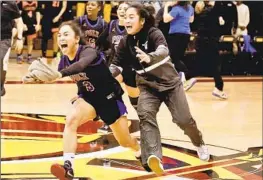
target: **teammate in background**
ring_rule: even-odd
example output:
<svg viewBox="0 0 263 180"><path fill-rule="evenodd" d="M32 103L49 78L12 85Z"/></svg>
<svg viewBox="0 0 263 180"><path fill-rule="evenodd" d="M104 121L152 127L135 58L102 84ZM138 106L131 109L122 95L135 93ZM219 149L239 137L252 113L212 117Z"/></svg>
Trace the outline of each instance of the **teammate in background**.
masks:
<svg viewBox="0 0 263 180"><path fill-rule="evenodd" d="M103 18L99 16L99 13L102 9L103 3L100 1L87 1L86 4L86 13L88 14L80 17L75 20L80 26L84 34L85 42L88 45L94 48L96 47L97 48L103 50L104 48L104 44L99 44L98 45L97 40L100 36L106 29L108 25Z"/></svg>
<svg viewBox="0 0 263 180"><path fill-rule="evenodd" d="M100 44L104 42L105 44L105 39L108 39L108 41L110 48L105 53L107 61L107 64L110 65L114 57L117 50L119 44L121 40L127 33L125 29L124 24L125 13L130 4L124 1L120 1L117 10L118 19L116 20L112 20L109 25L108 29L102 35L98 40L99 45ZM116 78L120 83L124 82L129 98L131 104L134 108L136 111L137 107L138 99L140 91L137 87L135 78L136 74L136 72L130 68L124 68L121 74L117 77ZM104 132L110 131L109 127L105 124L106 125L101 128L100 127L100 131L106 131Z"/></svg>

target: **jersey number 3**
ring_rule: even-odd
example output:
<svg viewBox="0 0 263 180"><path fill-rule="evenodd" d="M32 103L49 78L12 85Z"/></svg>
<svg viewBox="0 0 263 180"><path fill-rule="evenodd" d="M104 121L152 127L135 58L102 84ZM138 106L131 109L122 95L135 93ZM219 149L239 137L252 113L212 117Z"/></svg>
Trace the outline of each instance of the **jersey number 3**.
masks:
<svg viewBox="0 0 263 180"><path fill-rule="evenodd" d="M83 86L85 86L87 91L89 92L93 92L95 89L93 85L88 81L83 81Z"/></svg>

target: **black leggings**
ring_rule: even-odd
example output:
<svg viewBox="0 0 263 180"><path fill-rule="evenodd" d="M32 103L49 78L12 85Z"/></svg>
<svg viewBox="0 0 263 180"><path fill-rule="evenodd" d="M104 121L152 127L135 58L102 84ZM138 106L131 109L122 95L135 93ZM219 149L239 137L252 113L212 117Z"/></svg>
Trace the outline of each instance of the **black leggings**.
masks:
<svg viewBox="0 0 263 180"><path fill-rule="evenodd" d="M46 54L48 42L49 38L43 37L42 40L41 47L42 53L42 57L46 57Z"/></svg>
<svg viewBox="0 0 263 180"><path fill-rule="evenodd" d="M168 44L171 58L174 65L177 71L179 72L181 71L185 73L185 77L187 81L188 80L193 77L192 76L189 71L187 67L182 60L183 60L188 44L190 40L190 36L189 34L177 33L173 33L175 34L170 34L168 38Z"/></svg>
<svg viewBox="0 0 263 180"><path fill-rule="evenodd" d="M213 77L215 82L215 87L221 91L223 90L223 86L224 86L223 80L221 76L221 66L218 49L218 38L214 37L210 37L198 36L196 40L196 58L198 62L197 64L198 66L198 70L203 74L208 74L208 75Z"/></svg>

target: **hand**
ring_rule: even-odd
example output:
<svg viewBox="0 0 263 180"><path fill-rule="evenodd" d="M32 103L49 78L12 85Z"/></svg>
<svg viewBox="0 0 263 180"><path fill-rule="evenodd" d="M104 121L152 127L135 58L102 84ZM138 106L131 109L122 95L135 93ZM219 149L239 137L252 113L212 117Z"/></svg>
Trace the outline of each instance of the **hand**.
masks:
<svg viewBox="0 0 263 180"><path fill-rule="evenodd" d="M29 73L22 78L22 82L25 84L35 84L44 83L42 81L38 80L38 78L31 72L27 72Z"/></svg>
<svg viewBox="0 0 263 180"><path fill-rule="evenodd" d="M57 16L51 21L54 23L58 22L60 17L58 16Z"/></svg>
<svg viewBox="0 0 263 180"><path fill-rule="evenodd" d="M38 32L40 29L40 25L37 24L35 27L36 32Z"/></svg>
<svg viewBox="0 0 263 180"><path fill-rule="evenodd" d="M31 65L29 66L28 71L32 74L30 75L41 81L47 83L53 82L62 77L62 74L55 69L54 69L43 61L43 59L39 58L41 59L33 61Z"/></svg>
<svg viewBox="0 0 263 180"><path fill-rule="evenodd" d="M26 24L24 24L23 27L23 31L28 31L28 28Z"/></svg>
<svg viewBox="0 0 263 180"><path fill-rule="evenodd" d="M222 27L225 23L225 22L222 16L220 16L219 19L219 23Z"/></svg>
<svg viewBox="0 0 263 180"><path fill-rule="evenodd" d="M143 51L139 48L136 46L135 47L136 53L137 53L136 57L139 58L141 64L143 62L150 63L151 59L150 56Z"/></svg>
<svg viewBox="0 0 263 180"><path fill-rule="evenodd" d="M22 37L21 39L17 39L16 42L15 48L16 52L21 52L23 48L23 42L24 44Z"/></svg>

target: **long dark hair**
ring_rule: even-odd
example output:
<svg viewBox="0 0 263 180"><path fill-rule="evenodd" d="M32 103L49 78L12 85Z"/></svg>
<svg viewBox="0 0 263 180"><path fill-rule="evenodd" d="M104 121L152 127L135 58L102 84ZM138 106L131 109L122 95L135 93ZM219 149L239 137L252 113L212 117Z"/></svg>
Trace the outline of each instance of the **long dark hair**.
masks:
<svg viewBox="0 0 263 180"><path fill-rule="evenodd" d="M76 22L72 21L65 21L67 22L63 22L59 27L59 31L63 26L67 26L66 25L70 26L73 31L74 31L75 35L75 36L79 36L80 38L79 44L84 45L85 45L85 41L84 36L80 27Z"/></svg>
<svg viewBox="0 0 263 180"><path fill-rule="evenodd" d="M189 1L178 1L177 5L181 6L187 10L189 9L188 6L190 3Z"/></svg>
<svg viewBox="0 0 263 180"><path fill-rule="evenodd" d="M140 18L144 18L145 19L144 28L149 28L154 26L155 24L155 19L153 15L154 13L150 7L142 5L143 4L136 3L134 3L130 5L129 8L135 8Z"/></svg>

